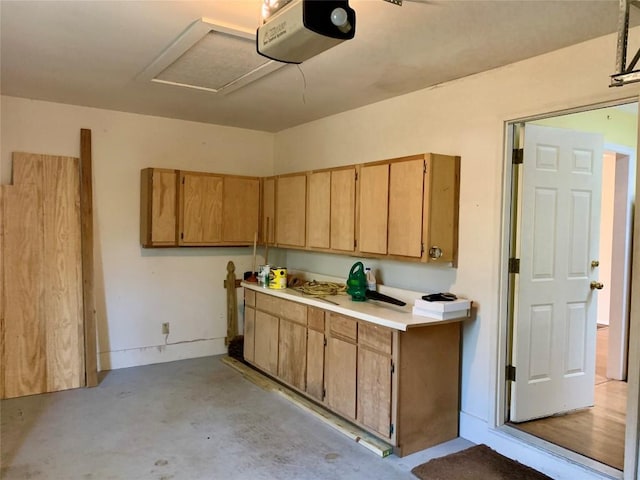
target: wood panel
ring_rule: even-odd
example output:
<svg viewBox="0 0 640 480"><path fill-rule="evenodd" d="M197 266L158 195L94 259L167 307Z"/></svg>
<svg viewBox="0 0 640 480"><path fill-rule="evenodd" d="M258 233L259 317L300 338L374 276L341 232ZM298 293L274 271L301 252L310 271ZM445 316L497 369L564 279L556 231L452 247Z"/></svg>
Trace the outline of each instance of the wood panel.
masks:
<svg viewBox="0 0 640 480"><path fill-rule="evenodd" d="M255 308L256 302L256 292L253 291L248 289L244 289L244 296L245 304L250 306L254 306Z"/></svg>
<svg viewBox="0 0 640 480"><path fill-rule="evenodd" d="M355 247L355 168L351 167L350 168L331 171L331 223L330 227L331 239L330 245L332 250L353 251Z"/></svg>
<svg viewBox="0 0 640 480"><path fill-rule="evenodd" d="M4 334L5 330L4 324L5 312L4 282L5 284L4 273L4 268L3 259L5 250L4 247L4 187L0 184L0 399L5 398L4 384L5 374L5 338Z"/></svg>
<svg viewBox="0 0 640 480"><path fill-rule="evenodd" d="M256 177L246 177L224 176L223 189L223 195L222 234L224 242L233 242L237 244L252 244L255 234L259 228L260 198L260 180Z"/></svg>
<svg viewBox="0 0 640 480"><path fill-rule="evenodd" d="M256 308L281 318L285 318L292 321L302 324L306 326L307 322L307 309L306 305L282 299L266 294L256 293Z"/></svg>
<svg viewBox="0 0 640 480"><path fill-rule="evenodd" d="M314 248L330 248L331 244L331 233L330 228L332 217L331 195L332 189L332 175L330 171L317 172L310 173L307 180L308 184L307 199L307 246Z"/></svg>
<svg viewBox="0 0 640 480"><path fill-rule="evenodd" d="M278 347L279 325L279 318L260 311L256 311L255 318L255 338L260 340L255 342L254 355L255 364L273 375L277 375L278 369Z"/></svg>
<svg viewBox="0 0 640 480"><path fill-rule="evenodd" d="M357 348L355 344L335 338L329 337L327 343L325 362L325 376L326 392L325 401L331 409L349 418L356 419L356 390L357 386L356 382Z"/></svg>
<svg viewBox="0 0 640 480"><path fill-rule="evenodd" d="M427 171L425 183L424 206L424 218L425 260L429 262L442 263L457 262L458 232L459 198L460 157L456 157L434 154L430 154L427 159ZM443 254L438 258L431 258L428 253L431 247L439 247Z"/></svg>
<svg viewBox="0 0 640 480"><path fill-rule="evenodd" d="M267 242L272 245L275 241L275 229L276 225L275 214L275 198L276 180L273 178L264 178L262 182L262 211L261 238L263 243Z"/></svg>
<svg viewBox="0 0 640 480"><path fill-rule="evenodd" d="M307 331L306 327L280 318L279 346L278 359L278 376L287 383L302 391L306 391L306 362L307 340Z"/></svg>
<svg viewBox="0 0 640 480"><path fill-rule="evenodd" d="M285 246L293 246L304 247L306 234L306 174L295 175L279 177L277 178L276 199L276 243Z"/></svg>
<svg viewBox="0 0 640 480"><path fill-rule="evenodd" d="M422 253L423 188L424 172L424 161L422 157L417 159L394 162L390 164L389 185L388 254L410 257L421 257Z"/></svg>
<svg viewBox="0 0 640 480"><path fill-rule="evenodd" d="M365 165L360 169L359 188L359 223L358 246L359 251L368 253L387 254L387 246L388 211L389 203L389 163L369 166Z"/></svg>
<svg viewBox="0 0 640 480"><path fill-rule="evenodd" d="M388 438L391 434L391 358L387 355L375 352L365 348L358 347L358 356L357 378L358 386L358 399L357 418L361 423Z"/></svg>
<svg viewBox="0 0 640 480"><path fill-rule="evenodd" d="M177 188L178 182L178 172L174 170L151 168L141 170L141 214L140 235L141 243L144 247L163 246L177 246L177 237L178 225L177 221L178 192Z"/></svg>
<svg viewBox="0 0 640 480"><path fill-rule="evenodd" d="M324 380L324 352L325 348L324 341L324 332L313 330L310 327L307 332L307 353L306 392L315 399L321 401L323 400Z"/></svg>
<svg viewBox="0 0 640 480"><path fill-rule="evenodd" d="M95 301L94 264L93 210L92 159L92 153L91 130L87 129L81 129L80 148L80 196L82 275L83 312L84 332L85 384L89 387L97 386L98 382L97 357L97 335Z"/></svg>
<svg viewBox="0 0 640 480"><path fill-rule="evenodd" d="M3 255L5 312L3 338L4 392L5 398L9 398L46 392L47 381L45 319L43 313L45 308L43 291L44 269L44 227L42 221L42 204L40 190L36 185L2 186L3 195L4 247Z"/></svg>
<svg viewBox="0 0 640 480"><path fill-rule="evenodd" d="M254 308L245 307L244 318L244 341L243 354L245 360L253 363L255 360L255 316L256 312Z"/></svg>
<svg viewBox="0 0 640 480"><path fill-rule="evenodd" d="M406 455L455 438L458 434L459 372L459 363L460 323L451 323L420 328L411 329L406 332L399 332L399 358L395 368L398 373L398 398L402 399L397 411L397 437L399 441L398 449L401 456ZM416 368L417 364L424 368Z"/></svg>
<svg viewBox="0 0 640 480"><path fill-rule="evenodd" d="M201 245L222 242L222 215L223 181L222 176L191 172L182 172L182 182L180 195L181 205L181 234L180 245Z"/></svg>
<svg viewBox="0 0 640 480"><path fill-rule="evenodd" d="M75 158L42 156L41 160L43 167L42 188L44 231L44 283L46 331L47 391L55 391L79 387L84 384L84 341L80 212L79 160Z"/></svg>

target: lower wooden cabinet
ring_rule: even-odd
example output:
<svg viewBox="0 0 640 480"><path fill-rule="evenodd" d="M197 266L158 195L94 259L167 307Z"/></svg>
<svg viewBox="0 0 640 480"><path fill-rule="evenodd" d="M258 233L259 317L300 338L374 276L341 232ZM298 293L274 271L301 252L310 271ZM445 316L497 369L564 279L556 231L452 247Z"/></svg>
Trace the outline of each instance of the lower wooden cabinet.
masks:
<svg viewBox="0 0 640 480"><path fill-rule="evenodd" d="M278 355L279 333L279 318L261 311L255 311L255 324L254 331L255 335L254 346L254 361L257 366L269 373L274 375L278 375Z"/></svg>
<svg viewBox="0 0 640 480"><path fill-rule="evenodd" d="M284 381L300 390L304 391L306 387L306 367L307 345L307 330L306 325L302 325L284 319L280 319L279 345L278 362L278 377Z"/></svg>
<svg viewBox="0 0 640 480"><path fill-rule="evenodd" d="M244 338L245 360L303 394L322 404L328 409L393 445L396 455L403 456L455 438L458 434L460 324L456 322L437 324L400 331L326 310L279 298L276 294L245 289L245 325Z"/></svg>

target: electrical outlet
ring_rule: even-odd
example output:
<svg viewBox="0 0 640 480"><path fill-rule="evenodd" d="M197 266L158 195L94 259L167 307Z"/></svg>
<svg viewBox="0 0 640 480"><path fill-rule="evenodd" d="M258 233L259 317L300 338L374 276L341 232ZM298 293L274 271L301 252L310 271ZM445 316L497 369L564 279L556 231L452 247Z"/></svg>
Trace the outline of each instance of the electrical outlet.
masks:
<svg viewBox="0 0 640 480"><path fill-rule="evenodd" d="M164 322L166 323L162 323L162 334L167 335L170 333L170 326L169 322Z"/></svg>

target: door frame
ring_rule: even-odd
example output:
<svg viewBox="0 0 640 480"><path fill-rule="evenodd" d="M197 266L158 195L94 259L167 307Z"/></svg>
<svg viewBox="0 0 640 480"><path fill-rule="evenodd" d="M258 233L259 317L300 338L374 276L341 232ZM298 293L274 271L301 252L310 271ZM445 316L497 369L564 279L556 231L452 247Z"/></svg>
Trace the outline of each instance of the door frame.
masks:
<svg viewBox="0 0 640 480"><path fill-rule="evenodd" d="M638 96L630 96L616 100L585 105L579 107L520 118L511 119L504 121L505 148L503 155L502 221L501 236L498 309L499 313L498 330L497 359L495 374L496 383L494 428L508 436L517 438L530 445L567 459L599 473L626 480L637 480L639 459L638 440L638 429L640 385L640 209L636 207L634 214L633 233L633 245L631 255L630 316L629 329L627 427L625 431L625 453L624 470L621 475L618 470L554 444L536 437L506 424L509 395L506 378L510 357L510 337L512 333L509 323L510 301L509 292L510 276L508 267L511 243L513 175L512 152L514 147L521 147L523 142L522 135L514 140L515 125L542 119L603 108L611 107L640 100ZM640 168L636 168L636 190L640 185ZM636 144L636 160L638 160L638 148Z"/></svg>

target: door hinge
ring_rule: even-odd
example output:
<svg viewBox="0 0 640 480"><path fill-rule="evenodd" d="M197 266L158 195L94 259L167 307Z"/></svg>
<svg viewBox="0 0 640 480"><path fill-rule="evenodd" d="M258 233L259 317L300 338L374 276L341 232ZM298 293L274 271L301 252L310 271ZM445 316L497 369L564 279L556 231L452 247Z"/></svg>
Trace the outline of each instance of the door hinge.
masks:
<svg viewBox="0 0 640 480"><path fill-rule="evenodd" d="M391 361L391 366L390 368L391 374L394 374L395 370L395 366L393 361Z"/></svg>
<svg viewBox="0 0 640 480"><path fill-rule="evenodd" d="M394 431L394 424L392 423L390 423L389 432L389 437L391 437Z"/></svg>
<svg viewBox="0 0 640 480"><path fill-rule="evenodd" d="M507 365L506 368L506 380L509 381L516 381L516 367L512 365Z"/></svg>
<svg viewBox="0 0 640 480"><path fill-rule="evenodd" d="M523 148L514 148L512 154L512 163L515 164L523 164L524 156L524 152Z"/></svg>
<svg viewBox="0 0 640 480"><path fill-rule="evenodd" d="M520 259L516 258L510 258L508 264L508 268L509 272L507 273L520 273Z"/></svg>

